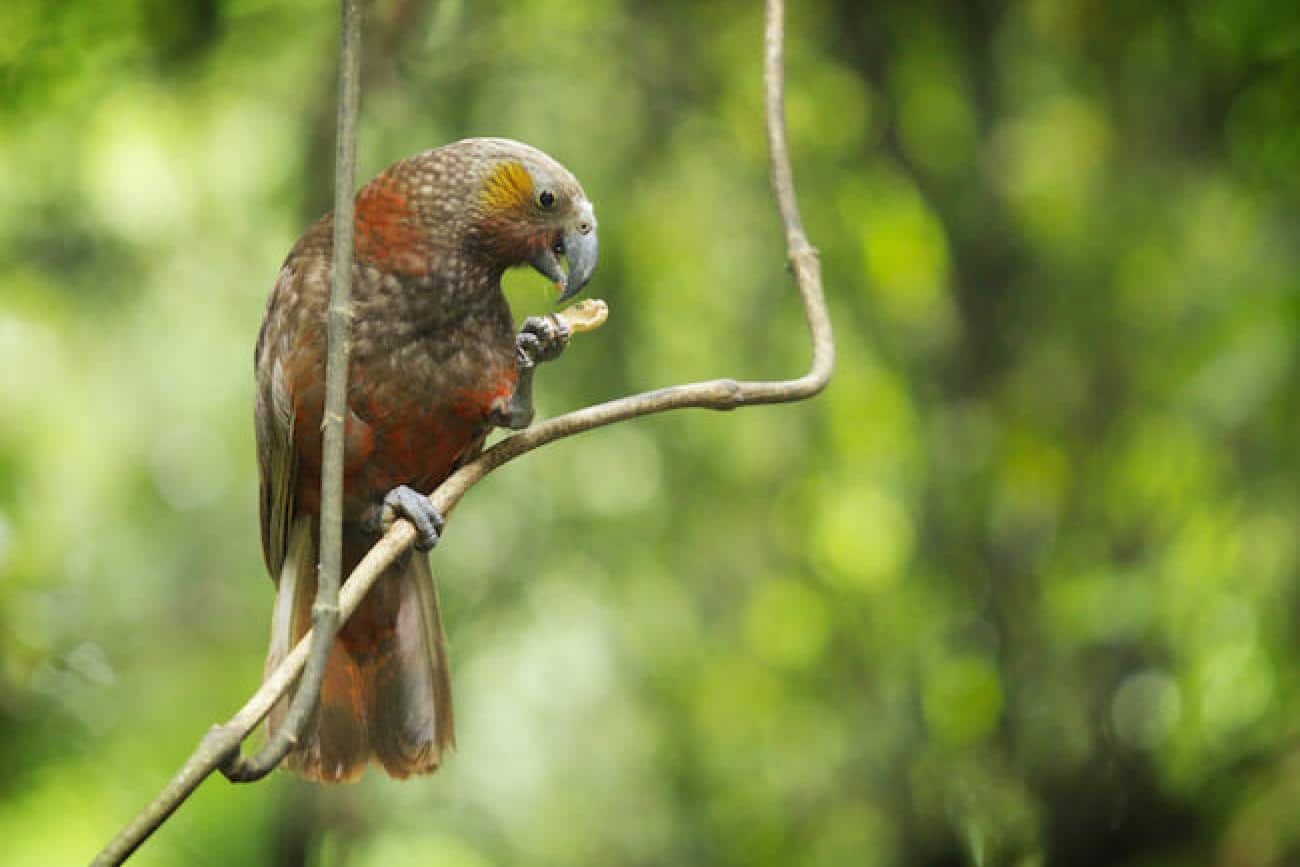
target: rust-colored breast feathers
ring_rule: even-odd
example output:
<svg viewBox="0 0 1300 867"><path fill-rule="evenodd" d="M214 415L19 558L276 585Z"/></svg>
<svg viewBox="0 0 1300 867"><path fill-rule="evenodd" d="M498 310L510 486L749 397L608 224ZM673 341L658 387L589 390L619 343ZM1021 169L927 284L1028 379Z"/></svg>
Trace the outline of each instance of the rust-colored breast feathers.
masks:
<svg viewBox="0 0 1300 867"><path fill-rule="evenodd" d="M357 258L389 272L409 276L418 276L429 271L432 263L425 235L419 227L417 215L397 176L381 176L361 190L357 197L355 209L355 239Z"/></svg>

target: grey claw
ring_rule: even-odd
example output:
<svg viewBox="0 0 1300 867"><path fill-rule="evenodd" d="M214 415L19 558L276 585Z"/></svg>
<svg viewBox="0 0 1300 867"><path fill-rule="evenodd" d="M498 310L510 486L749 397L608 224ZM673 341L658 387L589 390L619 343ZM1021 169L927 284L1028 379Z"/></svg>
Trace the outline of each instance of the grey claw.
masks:
<svg viewBox="0 0 1300 867"><path fill-rule="evenodd" d="M517 337L517 347L521 355L533 364L554 360L563 352L571 336L570 329L554 317L532 316L526 318Z"/></svg>
<svg viewBox="0 0 1300 867"><path fill-rule="evenodd" d="M388 492L384 497L381 518L382 528L386 531L397 518L406 518L416 527L417 535L414 545L417 550L424 551L431 550L437 543L445 522L441 515L429 499L406 485L401 485Z"/></svg>
<svg viewBox="0 0 1300 867"><path fill-rule="evenodd" d="M519 356L520 367L529 368L533 367L542 360L543 351L541 342L535 333L522 332L517 335L517 349Z"/></svg>

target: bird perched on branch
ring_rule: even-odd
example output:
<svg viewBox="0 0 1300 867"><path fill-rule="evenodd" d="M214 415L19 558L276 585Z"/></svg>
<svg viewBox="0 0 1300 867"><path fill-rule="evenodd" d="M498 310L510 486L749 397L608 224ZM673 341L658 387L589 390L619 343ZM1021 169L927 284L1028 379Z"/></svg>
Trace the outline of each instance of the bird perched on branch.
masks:
<svg viewBox="0 0 1300 867"><path fill-rule="evenodd" d="M569 337L550 320L531 316L518 334L499 281L507 268L528 263L556 284L565 300L587 284L598 257L593 209L577 180L557 162L533 147L504 139L469 139L422 153L392 165L356 194L352 341L345 426L343 576L347 576L394 518L406 517L418 528L417 548L393 564L341 630L329 657L317 711L286 765L304 777L324 781L356 780L372 758L395 778L434 771L455 738L445 635L425 551L434 545L443 522L426 496L460 464L478 454L491 427L524 428L532 418L531 382L534 365L557 356ZM310 627L318 557L322 414L325 394L326 320L332 269L332 215L325 215L292 247L270 297L255 352L257 393L255 409L263 552L277 591L266 670L269 674ZM269 715L273 731L288 707L285 699Z"/></svg>

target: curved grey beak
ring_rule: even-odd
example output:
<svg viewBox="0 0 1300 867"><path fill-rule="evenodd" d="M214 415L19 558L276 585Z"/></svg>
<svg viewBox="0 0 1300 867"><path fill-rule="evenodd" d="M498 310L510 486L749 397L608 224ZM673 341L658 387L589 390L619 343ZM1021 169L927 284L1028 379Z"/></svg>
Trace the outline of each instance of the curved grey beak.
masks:
<svg viewBox="0 0 1300 867"><path fill-rule="evenodd" d="M570 226L566 228L554 249L550 248L541 251L529 261L532 266L561 290L557 303L565 301L577 294L589 281L598 261L598 244L594 214L590 203L582 201ZM562 254L567 262L567 275L561 268L556 254Z"/></svg>
<svg viewBox="0 0 1300 867"><path fill-rule="evenodd" d="M567 276L564 288L557 301L562 302L574 296L586 286L592 276L598 260L598 242L593 219L591 221L579 224L565 233L563 242L568 268Z"/></svg>

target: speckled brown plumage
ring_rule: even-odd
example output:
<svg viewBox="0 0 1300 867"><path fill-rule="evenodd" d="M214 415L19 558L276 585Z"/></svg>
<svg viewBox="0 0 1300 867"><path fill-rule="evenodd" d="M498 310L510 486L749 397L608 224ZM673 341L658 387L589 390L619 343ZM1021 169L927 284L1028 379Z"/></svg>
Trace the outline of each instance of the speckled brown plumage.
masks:
<svg viewBox="0 0 1300 867"><path fill-rule="evenodd" d="M499 284L507 267L544 260L576 224L586 233L594 229L590 206L573 175L535 148L502 139L470 139L413 156L388 168L357 193L353 323L344 460L344 574L348 574L375 539L373 526L385 494L400 484L428 492L477 449L510 400L517 381L514 321ZM435 770L454 738L446 649L431 577L423 554L412 554L393 566L342 631L330 658L317 717L287 765L308 778L329 781L355 779L371 756L395 777ZM310 227L291 249L272 292L255 351L257 390L255 413L261 483L262 540L267 567L278 588L267 667L268 673L308 628L314 592L321 450L320 421L324 398L324 338L332 255L332 217L327 215ZM270 726L278 726L285 704L271 714Z"/></svg>

